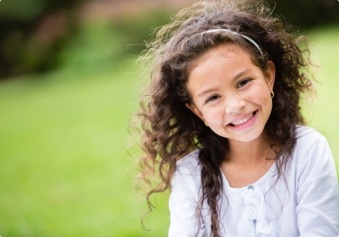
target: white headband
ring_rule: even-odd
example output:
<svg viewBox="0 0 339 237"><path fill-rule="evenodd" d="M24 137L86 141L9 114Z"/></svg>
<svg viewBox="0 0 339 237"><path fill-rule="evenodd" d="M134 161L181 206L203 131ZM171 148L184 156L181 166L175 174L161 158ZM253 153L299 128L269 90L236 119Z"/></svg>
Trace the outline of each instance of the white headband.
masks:
<svg viewBox="0 0 339 237"><path fill-rule="evenodd" d="M223 32L227 32L232 34L235 35L239 36L247 40L248 41L257 48L262 56L263 56L263 53L260 47L254 40L249 37L234 31L227 29L212 29L210 30L204 31L199 34L203 34L208 33Z"/></svg>

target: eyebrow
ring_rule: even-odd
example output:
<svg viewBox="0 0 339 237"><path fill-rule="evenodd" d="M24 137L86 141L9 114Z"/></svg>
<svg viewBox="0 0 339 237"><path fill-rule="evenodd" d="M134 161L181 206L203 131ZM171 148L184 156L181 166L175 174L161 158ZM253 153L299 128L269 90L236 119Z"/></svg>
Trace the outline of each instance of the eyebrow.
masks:
<svg viewBox="0 0 339 237"><path fill-rule="evenodd" d="M247 73L251 71L251 69L250 68L246 68L240 71L233 77L232 81L236 80L241 77ZM214 88L210 88L212 89L208 89L201 92L196 96L198 97L203 97L204 95L209 93L215 90Z"/></svg>

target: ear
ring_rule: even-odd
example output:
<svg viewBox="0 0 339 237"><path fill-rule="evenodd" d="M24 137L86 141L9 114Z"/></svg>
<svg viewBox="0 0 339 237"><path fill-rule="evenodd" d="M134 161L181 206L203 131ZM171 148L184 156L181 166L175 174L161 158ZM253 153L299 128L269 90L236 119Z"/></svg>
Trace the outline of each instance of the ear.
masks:
<svg viewBox="0 0 339 237"><path fill-rule="evenodd" d="M273 62L272 61L268 61L267 64L267 69L265 73L265 79L268 86L270 90L273 90L273 88L275 80L275 66Z"/></svg>
<svg viewBox="0 0 339 237"><path fill-rule="evenodd" d="M187 103L185 104L188 109L190 110L196 115L203 121L205 121L203 115L200 110L196 107L194 103L189 104Z"/></svg>

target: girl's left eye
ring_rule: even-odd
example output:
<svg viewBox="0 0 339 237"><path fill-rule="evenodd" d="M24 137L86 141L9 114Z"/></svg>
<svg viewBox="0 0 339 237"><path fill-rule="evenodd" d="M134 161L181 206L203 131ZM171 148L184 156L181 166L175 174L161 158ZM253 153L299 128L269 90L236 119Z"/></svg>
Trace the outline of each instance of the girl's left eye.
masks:
<svg viewBox="0 0 339 237"><path fill-rule="evenodd" d="M245 80L241 80L241 81L237 83L236 87L239 88L240 88L244 86L252 80L249 79L243 79Z"/></svg>

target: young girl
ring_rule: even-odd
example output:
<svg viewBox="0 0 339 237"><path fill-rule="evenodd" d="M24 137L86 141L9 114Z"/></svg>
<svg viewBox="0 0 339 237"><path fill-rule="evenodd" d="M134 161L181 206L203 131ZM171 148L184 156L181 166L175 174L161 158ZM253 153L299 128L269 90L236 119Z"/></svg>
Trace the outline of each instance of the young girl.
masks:
<svg viewBox="0 0 339 237"><path fill-rule="evenodd" d="M289 32L279 19L273 17L268 9L261 5L250 6L236 2L210 2L195 3L191 8L180 11L170 23L159 30L154 41L149 46L144 58L152 60L153 66L149 92L142 101L139 115L142 120L143 135L142 146L145 153L139 162L142 169L141 176L146 182L153 183L155 174L160 177L160 182L148 192L148 202L151 194L171 189L169 202L170 214L169 236L188 237L201 236L252 237L316 237L339 237L339 196L337 176L332 155L326 139L316 131L304 125L304 119L299 108L301 93L311 90L311 82L305 73L308 63L303 54L308 52L307 48L301 48L297 42L299 38Z"/></svg>

